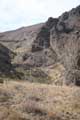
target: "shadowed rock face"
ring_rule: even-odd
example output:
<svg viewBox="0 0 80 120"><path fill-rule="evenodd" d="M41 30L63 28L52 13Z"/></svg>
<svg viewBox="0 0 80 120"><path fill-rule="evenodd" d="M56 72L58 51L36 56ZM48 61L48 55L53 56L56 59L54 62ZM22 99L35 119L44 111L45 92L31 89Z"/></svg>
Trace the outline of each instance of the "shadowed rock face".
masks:
<svg viewBox="0 0 80 120"><path fill-rule="evenodd" d="M64 76L65 80L65 82L68 86L68 84L73 84L80 85L80 6L77 7L72 9L71 11L63 13L59 18L49 18L47 22L29 27L21 28L17 30L9 32L0 33L0 42L12 50L16 53L16 57L11 61L14 63L19 64L27 67L28 66L33 68L36 67L48 67L57 63L57 62L64 66L65 70Z"/></svg>
<svg viewBox="0 0 80 120"><path fill-rule="evenodd" d="M1 44L0 45L0 74L4 73L5 74L9 74L13 69L11 63L11 56L13 56L13 53L7 48Z"/></svg>
<svg viewBox="0 0 80 120"><path fill-rule="evenodd" d="M37 36L34 42L33 43L32 48L32 52L34 52L42 50L46 48L49 48L50 46L50 31L53 26L55 26L58 20L58 19L49 18L48 20L40 30L38 34L37 35Z"/></svg>

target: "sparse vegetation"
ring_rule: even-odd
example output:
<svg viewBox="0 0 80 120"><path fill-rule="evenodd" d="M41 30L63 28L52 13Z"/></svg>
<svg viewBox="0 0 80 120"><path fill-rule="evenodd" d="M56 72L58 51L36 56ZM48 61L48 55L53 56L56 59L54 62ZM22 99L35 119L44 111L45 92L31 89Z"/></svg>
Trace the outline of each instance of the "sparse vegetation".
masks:
<svg viewBox="0 0 80 120"><path fill-rule="evenodd" d="M80 106L79 102L80 100L80 96L79 94L80 88L75 87L59 86L48 85L36 83L22 82L17 82L9 81L7 86L3 84L1 85L0 86L0 120L4 120L5 117L5 120L28 120L26 119L32 120L36 120L34 119L41 120L75 120L79 120L80 116Z"/></svg>
<svg viewBox="0 0 80 120"><path fill-rule="evenodd" d="M0 79L0 83L3 83L4 81L1 77Z"/></svg>
<svg viewBox="0 0 80 120"><path fill-rule="evenodd" d="M51 77L47 75L49 74L47 74L40 68L35 68L35 67L28 70L26 70L22 68L20 68L20 67L16 69L17 72L22 74L22 76L21 76L23 80L26 80L30 82L38 83L42 83L51 84L52 82Z"/></svg>

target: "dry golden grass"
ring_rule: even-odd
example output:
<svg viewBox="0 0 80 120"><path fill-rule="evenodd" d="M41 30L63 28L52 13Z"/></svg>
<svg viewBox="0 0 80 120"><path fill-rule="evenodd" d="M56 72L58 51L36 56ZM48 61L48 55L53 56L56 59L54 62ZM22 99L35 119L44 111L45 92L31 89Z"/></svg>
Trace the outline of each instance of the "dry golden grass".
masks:
<svg viewBox="0 0 80 120"><path fill-rule="evenodd" d="M80 88L75 87L59 86L48 85L35 83L23 82L14 82L12 81L8 83L6 84L8 85L4 84L0 84L0 120L80 120Z"/></svg>
<svg viewBox="0 0 80 120"><path fill-rule="evenodd" d="M64 75L65 69L63 65L59 63L57 63L48 67L43 68L43 69L48 75L51 79L52 83L58 85L63 85L64 83L63 84L64 80Z"/></svg>
<svg viewBox="0 0 80 120"><path fill-rule="evenodd" d="M22 47L20 47L14 50L15 53L22 53L29 52L31 49L31 47L26 48Z"/></svg>

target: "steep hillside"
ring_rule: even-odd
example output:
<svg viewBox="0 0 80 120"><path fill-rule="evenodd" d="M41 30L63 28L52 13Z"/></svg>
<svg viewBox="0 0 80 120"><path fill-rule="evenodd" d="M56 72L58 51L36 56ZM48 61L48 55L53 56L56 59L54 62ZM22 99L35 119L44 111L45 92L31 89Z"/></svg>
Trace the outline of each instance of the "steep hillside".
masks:
<svg viewBox="0 0 80 120"><path fill-rule="evenodd" d="M16 54L13 60L11 61L15 68L19 70L20 72L22 71L24 75L30 75L24 78L26 79L29 78L31 75L33 78L32 74L34 70L38 68L39 72L38 76L39 75L40 77L40 70L44 72L43 73L50 77L52 82L54 83L67 84L67 85L71 84L75 84L79 86L80 86L80 6L77 7L72 9L71 11L63 13L62 15L57 18L53 18L51 17L44 23L39 24L28 27L24 27L16 30L2 33L0 33L0 42L10 49ZM58 72L59 76L60 77L56 77ZM26 70L30 70L32 71L24 71ZM56 79L56 80L54 79L55 77Z"/></svg>
<svg viewBox="0 0 80 120"><path fill-rule="evenodd" d="M39 30L43 25L43 23L42 23L40 24L39 24L27 27L23 27L16 30L6 32L2 33L0 33L0 42L7 46L9 48L16 52L22 52L26 51L26 50L31 48L32 43L36 37L36 36L39 31Z"/></svg>

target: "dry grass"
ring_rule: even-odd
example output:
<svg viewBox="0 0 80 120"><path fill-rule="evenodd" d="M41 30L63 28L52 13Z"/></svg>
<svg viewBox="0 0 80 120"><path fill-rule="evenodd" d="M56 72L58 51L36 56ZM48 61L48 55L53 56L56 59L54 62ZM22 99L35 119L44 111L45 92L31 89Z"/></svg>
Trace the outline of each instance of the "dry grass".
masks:
<svg viewBox="0 0 80 120"><path fill-rule="evenodd" d="M21 82L12 82L12 81L7 84L8 85L4 84L0 84L0 120L80 120L80 88L75 87L59 86L55 86L35 83Z"/></svg>
<svg viewBox="0 0 80 120"><path fill-rule="evenodd" d="M63 85L65 83L63 83L64 81L64 77L65 69L63 65L59 63L57 63L48 67L43 68L43 69L48 75L49 76L50 76L52 83L58 85Z"/></svg>
<svg viewBox="0 0 80 120"><path fill-rule="evenodd" d="M29 52L30 51L29 47L28 49L23 47L23 48L20 47L14 50L15 53L20 53Z"/></svg>

